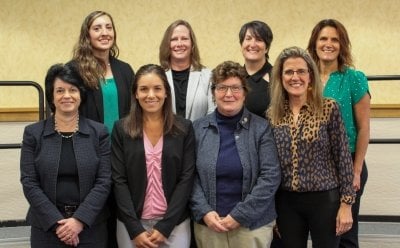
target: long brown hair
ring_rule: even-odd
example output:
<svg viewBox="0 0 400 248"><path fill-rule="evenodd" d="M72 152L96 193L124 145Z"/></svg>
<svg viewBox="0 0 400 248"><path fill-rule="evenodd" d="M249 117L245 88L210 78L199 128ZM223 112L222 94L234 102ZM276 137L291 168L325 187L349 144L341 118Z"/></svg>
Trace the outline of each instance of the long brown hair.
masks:
<svg viewBox="0 0 400 248"><path fill-rule="evenodd" d="M267 116L270 120L273 125L276 125L283 116L285 111L285 103L288 99L288 95L286 91L283 87L282 81L283 69L283 65L286 60L290 58L302 58L306 62L310 75L311 81L309 85L310 89L310 94L307 95L307 102L313 109L314 113L318 115L322 113L323 106L322 85L320 79L319 72L317 66L309 54L304 50L298 47L290 47L283 50L279 55L273 67L272 77L270 90L271 100L270 106L267 112Z"/></svg>
<svg viewBox="0 0 400 248"><path fill-rule="evenodd" d="M80 36L78 41L74 48L73 53L73 60L77 62L79 71L84 81L86 86L92 89L98 88L100 80L103 79L106 71L106 66L104 62L95 57L93 53L93 48L90 41L90 36L89 31L91 26L95 19L101 16L105 15L109 17L112 23L114 31L114 40L113 45L110 50L110 56L117 58L119 54L119 49L116 42L117 36L113 19L109 13L102 11L94 11L87 16L84 20L81 27Z"/></svg>
<svg viewBox="0 0 400 248"><path fill-rule="evenodd" d="M197 43L196 37L193 30L191 26L187 21L183 20L177 20L170 24L167 28L162 39L159 49L159 57L160 65L166 70L170 69L170 58L171 54L170 47L170 41L172 34L174 30L177 26L182 25L186 27L189 31L189 33L192 45L191 54L191 65L194 71L199 71L204 67L200 61L199 49Z"/></svg>
<svg viewBox="0 0 400 248"><path fill-rule="evenodd" d="M313 29L309 41L307 48L308 51L320 69L320 60L317 54L316 49L316 45L319 35L323 28L327 27L327 26L335 28L337 32L339 37L340 49L338 59L338 67L339 71L343 72L346 67L353 67L353 58L351 52L351 43L347 31L344 26L338 21L334 19L324 19L319 22Z"/></svg>
<svg viewBox="0 0 400 248"><path fill-rule="evenodd" d="M123 127L125 132L132 138L142 137L143 133L143 110L135 96L138 88L138 82L144 75L153 74L157 75L162 81L164 87L166 91L166 97L162 108L162 112L164 120L164 135L169 133L173 133L173 134L177 131L183 131L183 129L176 120L172 108L172 102L171 89L166 76L165 71L161 66L153 64L148 64L139 68L135 76L134 82L133 82L131 94L132 94L132 101L131 108L129 113L123 120Z"/></svg>

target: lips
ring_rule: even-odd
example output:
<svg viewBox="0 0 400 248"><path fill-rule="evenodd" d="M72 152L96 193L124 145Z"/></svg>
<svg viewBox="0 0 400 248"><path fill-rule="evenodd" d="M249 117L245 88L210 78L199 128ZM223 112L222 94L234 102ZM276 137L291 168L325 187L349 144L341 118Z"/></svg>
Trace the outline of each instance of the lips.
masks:
<svg viewBox="0 0 400 248"><path fill-rule="evenodd" d="M185 53L186 51L186 49L177 49L173 51L176 53Z"/></svg>
<svg viewBox="0 0 400 248"><path fill-rule="evenodd" d="M294 88L298 88L303 86L303 84L301 83L289 83L290 86Z"/></svg>
<svg viewBox="0 0 400 248"><path fill-rule="evenodd" d="M145 101L145 103L150 105L154 105L159 103L159 101Z"/></svg>
<svg viewBox="0 0 400 248"><path fill-rule="evenodd" d="M66 105L70 105L75 103L73 102L61 102L61 104Z"/></svg>
<svg viewBox="0 0 400 248"><path fill-rule="evenodd" d="M98 41L103 44L107 44L112 41L111 40L111 39L102 39Z"/></svg>

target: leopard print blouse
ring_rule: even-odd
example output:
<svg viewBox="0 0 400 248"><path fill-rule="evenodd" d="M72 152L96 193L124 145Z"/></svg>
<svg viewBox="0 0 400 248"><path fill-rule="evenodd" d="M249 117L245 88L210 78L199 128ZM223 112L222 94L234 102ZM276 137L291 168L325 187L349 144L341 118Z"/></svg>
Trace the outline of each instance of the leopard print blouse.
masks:
<svg viewBox="0 0 400 248"><path fill-rule="evenodd" d="M311 109L310 105L305 105L301 108L297 123L294 123L294 117L289 108L288 101L285 105L285 113L283 117L273 129L281 165L282 173L282 179L281 188L284 190L300 192L323 191L338 188L341 196L341 202L351 204L354 202L355 192L352 186L353 174L353 166L351 154L349 150L348 140L338 106L334 100L328 99L324 99L322 116L317 116Z"/></svg>

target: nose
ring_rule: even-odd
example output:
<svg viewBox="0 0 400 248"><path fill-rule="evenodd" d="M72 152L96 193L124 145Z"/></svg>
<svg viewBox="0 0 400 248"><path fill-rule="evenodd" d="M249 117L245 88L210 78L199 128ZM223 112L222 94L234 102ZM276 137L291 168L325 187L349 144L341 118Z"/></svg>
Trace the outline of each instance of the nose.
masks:
<svg viewBox="0 0 400 248"><path fill-rule="evenodd" d="M177 45L180 46L182 45L182 40L180 39L177 40Z"/></svg>
<svg viewBox="0 0 400 248"><path fill-rule="evenodd" d="M232 96L233 95L232 92L231 87L228 87L226 92L225 95L226 96Z"/></svg>
<svg viewBox="0 0 400 248"><path fill-rule="evenodd" d="M66 90L65 91L63 95L64 98L69 98L71 95L70 91L68 89Z"/></svg>
<svg viewBox="0 0 400 248"><path fill-rule="evenodd" d="M152 98L153 97L155 96L154 91L151 89L150 88L148 95L148 97Z"/></svg>
<svg viewBox="0 0 400 248"><path fill-rule="evenodd" d="M299 79L299 75L297 71L294 71L292 76L292 80L298 80Z"/></svg>
<svg viewBox="0 0 400 248"><path fill-rule="evenodd" d="M325 45L327 46L331 46L332 44L332 40L331 39L327 39Z"/></svg>
<svg viewBox="0 0 400 248"><path fill-rule="evenodd" d="M107 35L108 33L108 32L107 28L103 27L105 28L101 28L101 34L103 35Z"/></svg>

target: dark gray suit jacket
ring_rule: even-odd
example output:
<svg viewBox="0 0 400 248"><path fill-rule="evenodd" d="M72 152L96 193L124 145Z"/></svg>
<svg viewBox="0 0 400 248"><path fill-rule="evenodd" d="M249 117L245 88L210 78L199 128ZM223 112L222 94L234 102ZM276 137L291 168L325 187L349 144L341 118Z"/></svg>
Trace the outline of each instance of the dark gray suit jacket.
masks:
<svg viewBox="0 0 400 248"><path fill-rule="evenodd" d="M50 117L49 119L32 124L26 127L24 131L20 165L21 175L21 182L23 186L24 194L30 205L27 216L28 223L41 229L47 231L55 225L59 220L64 218L56 206L56 190L59 162L62 142L62 138L54 129L54 118ZM110 145L109 136L103 124L99 123L80 117L79 124L79 131L72 137L74 150L78 169L80 197L80 204L77 210L73 216L81 221L89 227L95 223L104 220L108 217L108 211L104 206L110 192L111 184Z"/></svg>

